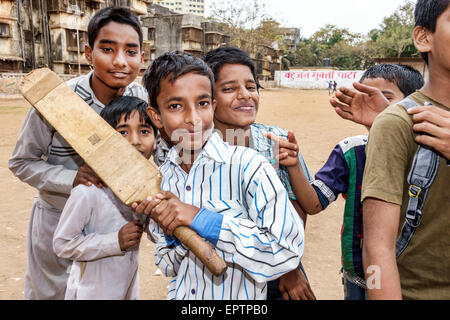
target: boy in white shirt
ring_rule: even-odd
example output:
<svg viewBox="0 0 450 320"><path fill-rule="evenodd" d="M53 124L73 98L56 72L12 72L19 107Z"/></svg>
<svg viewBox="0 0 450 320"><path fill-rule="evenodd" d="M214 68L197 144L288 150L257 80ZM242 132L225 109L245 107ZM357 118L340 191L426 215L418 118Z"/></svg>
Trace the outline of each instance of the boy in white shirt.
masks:
<svg viewBox="0 0 450 320"><path fill-rule="evenodd" d="M116 198L110 189L105 187L101 188L81 184L73 189L62 212L54 237L53 245L55 253L61 258L73 260L67 284L65 299L81 299L85 300L96 299L139 299L139 277L138 270L139 242L146 223L146 217L138 215ZM119 132L148 160L153 152L156 132L146 112L147 103L139 98L128 96L123 96L109 103L102 111L100 115L113 127Z"/></svg>

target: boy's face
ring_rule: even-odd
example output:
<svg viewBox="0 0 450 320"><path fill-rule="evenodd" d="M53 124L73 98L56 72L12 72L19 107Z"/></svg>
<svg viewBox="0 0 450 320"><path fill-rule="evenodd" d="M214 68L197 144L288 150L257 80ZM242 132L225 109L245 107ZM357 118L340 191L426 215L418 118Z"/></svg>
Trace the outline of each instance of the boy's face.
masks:
<svg viewBox="0 0 450 320"><path fill-rule="evenodd" d="M226 64L221 69L215 83L216 85L215 98L217 105L215 113L215 121L231 128L246 128L255 122L259 105L259 95L254 77L249 67L239 64Z"/></svg>
<svg viewBox="0 0 450 320"><path fill-rule="evenodd" d="M155 143L155 137L154 133L153 128L142 119L140 119L140 115L138 111L134 109L131 113L126 122L124 114L114 129L123 135L122 136L126 138L128 142L134 146L146 159L149 159L154 149Z"/></svg>
<svg viewBox="0 0 450 320"><path fill-rule="evenodd" d="M362 81L362 84L378 88L383 94L386 98L391 104L399 102L405 97L404 95L397 86L393 83L385 79L380 77L381 78L367 78Z"/></svg>
<svg viewBox="0 0 450 320"><path fill-rule="evenodd" d="M434 68L443 68L447 73L450 69L450 46L449 48L450 40L450 4L443 13L438 18L436 22L436 29L434 33L424 28L418 27L415 28L414 37L415 43L418 50L423 53L428 53L428 58L429 64L432 63ZM416 29L423 30L416 33ZM438 69L435 73L439 73Z"/></svg>
<svg viewBox="0 0 450 320"><path fill-rule="evenodd" d="M180 77L173 83L170 82L171 74L160 82L160 92L156 100L160 111L150 107L146 110L153 121L158 128L163 128L166 133L174 145L178 145L185 151L192 152L200 150L211 135L215 105L211 95L212 88L209 78L203 75L193 73L189 73Z"/></svg>
<svg viewBox="0 0 450 320"><path fill-rule="evenodd" d="M94 72L93 81L96 81L109 88L115 90L123 88L127 86L136 79L142 62L143 62L144 54L140 47L139 35L130 25L110 22L101 28L95 40L93 49L86 45L85 50L86 58L93 66Z"/></svg>

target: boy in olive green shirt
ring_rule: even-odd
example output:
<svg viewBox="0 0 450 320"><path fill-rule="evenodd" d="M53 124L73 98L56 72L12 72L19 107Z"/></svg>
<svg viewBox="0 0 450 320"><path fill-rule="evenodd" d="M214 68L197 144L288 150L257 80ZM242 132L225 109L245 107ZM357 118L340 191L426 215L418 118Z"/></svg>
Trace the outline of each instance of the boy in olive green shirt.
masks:
<svg viewBox="0 0 450 320"><path fill-rule="evenodd" d="M418 147L411 117L401 105L392 105L379 115L372 126L367 147L367 159L362 187L364 236L363 261L368 289L369 299L450 299L450 218L450 168L445 158L441 155L437 175L429 190L423 209L422 221L404 252L396 259L395 243L405 220L405 214L409 199L407 178L411 167L412 161ZM415 45L423 55L429 67L429 79L421 90L408 97L423 106L427 101L439 109L449 111L450 101L450 93L448 89L450 82L450 8L448 0L418 0L415 11L416 25L414 32Z"/></svg>

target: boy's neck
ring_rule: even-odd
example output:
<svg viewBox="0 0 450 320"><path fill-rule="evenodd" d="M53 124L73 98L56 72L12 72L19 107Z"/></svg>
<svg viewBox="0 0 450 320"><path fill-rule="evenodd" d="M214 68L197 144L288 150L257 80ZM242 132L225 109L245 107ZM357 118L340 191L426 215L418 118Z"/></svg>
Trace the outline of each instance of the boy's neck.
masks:
<svg viewBox="0 0 450 320"><path fill-rule="evenodd" d="M250 137L250 130L251 130L250 126L242 127L229 125L221 122L215 119L214 123L214 127L220 132L223 139L226 142L230 145L239 146L249 147Z"/></svg>
<svg viewBox="0 0 450 320"><path fill-rule="evenodd" d="M107 104L116 98L122 96L125 91L126 88L113 88L109 86L105 83L99 78L95 76L95 73L93 73L90 79L90 85L93 92L95 96L99 101L105 105Z"/></svg>
<svg viewBox="0 0 450 320"><path fill-rule="evenodd" d="M183 150L182 149L180 153L180 157L182 160L182 164L181 162L180 167L187 173L189 173L192 166L200 154L203 148L202 149L192 152L183 152Z"/></svg>
<svg viewBox="0 0 450 320"><path fill-rule="evenodd" d="M428 79L423 87L420 91L431 98L448 107L450 107L450 90L449 92L450 84L450 70L442 70L442 68L436 67L430 63L429 68L429 74Z"/></svg>

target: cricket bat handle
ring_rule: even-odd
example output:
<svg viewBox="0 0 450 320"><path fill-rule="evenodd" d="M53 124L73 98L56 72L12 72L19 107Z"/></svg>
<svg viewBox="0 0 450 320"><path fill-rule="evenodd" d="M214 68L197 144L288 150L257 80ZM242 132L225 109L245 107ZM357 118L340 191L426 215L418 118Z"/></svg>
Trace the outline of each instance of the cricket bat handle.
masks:
<svg viewBox="0 0 450 320"><path fill-rule="evenodd" d="M227 264L225 262L207 242L193 230L186 226L179 226L174 230L174 234L180 242L196 255L200 260L208 269L210 272L216 276L221 276L225 272L227 268ZM158 205L158 206L167 201L163 199Z"/></svg>
<svg viewBox="0 0 450 320"><path fill-rule="evenodd" d="M216 276L222 275L227 269L227 265L223 259L219 257L215 250L202 238L193 230L189 228L184 226L180 226L175 229L174 234L177 238L195 254L208 269L210 272Z"/></svg>

